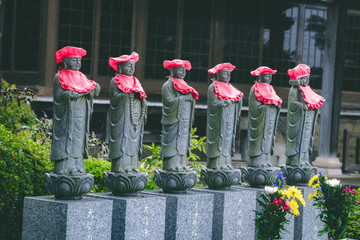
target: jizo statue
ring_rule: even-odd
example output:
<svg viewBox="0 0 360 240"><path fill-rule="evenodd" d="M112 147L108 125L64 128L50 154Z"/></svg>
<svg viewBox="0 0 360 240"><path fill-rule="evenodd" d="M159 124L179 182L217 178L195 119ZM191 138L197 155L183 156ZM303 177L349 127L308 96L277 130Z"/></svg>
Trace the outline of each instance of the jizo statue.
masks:
<svg viewBox="0 0 360 240"><path fill-rule="evenodd" d="M212 189L226 189L234 185L238 184L241 178L240 170L232 168L231 159L235 152L235 145L236 127L239 120L241 110L243 93L230 84L231 72L236 68L230 63L222 63L217 65L213 68L208 70L208 73L215 74L215 78L208 88L207 119L207 132L206 145L207 167L202 169L201 174L202 180Z"/></svg>
<svg viewBox="0 0 360 240"><path fill-rule="evenodd" d="M188 170L187 165L187 158L190 153L190 144L192 125L194 120L195 108L195 103L198 98L198 93L184 81L186 74L186 70L191 70L191 65L189 61L185 61L176 59L172 61L164 61L164 67L170 71L170 77L164 84L162 88L162 101L163 105L161 122L163 127L162 135L161 152L160 154L164 161L163 168L164 170L173 171L184 171Z"/></svg>
<svg viewBox="0 0 360 240"><path fill-rule="evenodd" d="M95 82L88 79L84 74L79 71L81 67L81 58L87 53L84 49L75 47L67 46L56 52L56 63L62 63L62 66L54 78L53 93L53 130L52 139L51 158L55 163L54 173L47 173L47 188L50 193L54 194L57 199L81 199L82 195L88 193L92 188L94 180L92 174L86 174L84 166L84 161L88 156L88 139L90 120L93 109L93 98L99 94L100 90L100 86Z"/></svg>
<svg viewBox="0 0 360 240"><path fill-rule="evenodd" d="M317 121L316 121L319 114L319 107L321 107L325 100L324 98L314 92L309 85L310 67L304 64L300 64L293 69L289 69L288 72L290 79L289 83L292 86L289 92L287 122L287 140L286 147L287 165L294 166L311 166L309 159L313 148L313 139Z"/></svg>
<svg viewBox="0 0 360 240"><path fill-rule="evenodd" d="M63 62L63 66L55 76L54 80L53 93L54 100L53 107L54 113L53 124L52 147L51 159L55 161L55 166L54 173L61 175L86 175L83 160L88 157L88 139L90 118L93 110L93 97L98 95L100 91L100 86L96 82L87 79L85 75L79 71L81 67L81 59L86 53L85 49L67 46L56 52L56 57L57 63Z"/></svg>
<svg viewBox="0 0 360 240"><path fill-rule="evenodd" d="M235 144L236 128L241 111L243 93L231 85L229 82L231 78L231 73L235 67L230 63L222 63L207 71L210 73L215 74L215 79L208 89L207 129L206 153L207 157L207 168L216 169L225 169L229 170L233 169L231 162L231 156L233 156L235 152Z"/></svg>
<svg viewBox="0 0 360 240"><path fill-rule="evenodd" d="M270 84L272 80L272 75L276 73L277 71L265 66L262 66L251 72L251 75L258 77L255 82L250 91L249 98L248 136L248 145L249 159L247 168L242 168L244 175L244 179L253 187L263 187L271 184L275 176L280 172L280 168L274 167L271 163L271 155L273 154L276 132L282 100L276 93L274 89Z"/></svg>
<svg viewBox="0 0 360 240"><path fill-rule="evenodd" d="M144 190L148 183L148 177L146 173L139 172L138 165L139 158L141 158L144 127L147 116L147 97L143 88L139 80L134 76L136 63L139 59L139 55L135 52L130 55L122 55L116 58L110 57L109 64L116 72L115 77L111 79L109 90L110 106L110 122L109 145L109 156L112 162L111 171L105 172L104 177L106 186L112 191L113 195L136 195L138 191Z"/></svg>
<svg viewBox="0 0 360 240"><path fill-rule="evenodd" d="M190 150L192 126L194 120L195 108L195 102L199 95L194 88L190 87L184 80L186 74L186 70L190 70L191 66L190 62L186 60L175 59L171 61L167 60L163 62L164 67L170 71L169 79L163 84L162 91L162 131L161 150L160 155L163 160L163 170L155 170L155 182L164 192L175 193L184 193L196 184L197 175L195 171L191 171L187 165L187 158L190 154Z"/></svg>
<svg viewBox="0 0 360 240"><path fill-rule="evenodd" d="M272 167L270 160L273 152L275 141L276 131L282 100L276 93L272 86L270 84L272 80L272 75L278 72L268 67L262 66L251 72L252 75L258 77L255 83L250 90L249 99L249 124L248 133L249 161L248 165L252 167Z"/></svg>
<svg viewBox="0 0 360 240"><path fill-rule="evenodd" d="M138 167L138 162L142 152L142 142L144 127L147 116L147 106L146 95L139 80L132 75L135 73L135 65L139 58L138 53L134 52L130 55L125 55L115 58L110 58L109 63L117 72L115 77L111 79L109 93L110 91L110 121L109 156L112 161L112 172L139 172Z"/></svg>

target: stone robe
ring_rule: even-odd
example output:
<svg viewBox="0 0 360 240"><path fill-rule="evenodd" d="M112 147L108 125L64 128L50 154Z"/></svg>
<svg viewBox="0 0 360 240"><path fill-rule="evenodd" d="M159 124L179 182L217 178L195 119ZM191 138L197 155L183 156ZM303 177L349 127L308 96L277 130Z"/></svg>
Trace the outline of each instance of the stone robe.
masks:
<svg viewBox="0 0 360 240"><path fill-rule="evenodd" d="M190 152L190 144L192 125L194 120L195 106L195 99L191 93L183 94L175 89L171 77L164 84L162 88L162 101L163 105L162 110L162 117L161 121L162 125L162 139L160 156L164 158L169 158L178 155L182 155L189 156ZM184 99L184 95L187 95L185 101Z"/></svg>
<svg viewBox="0 0 360 240"><path fill-rule="evenodd" d="M143 98L137 92L125 93L119 89L115 83L113 78L110 83L110 124L109 147L109 155L110 159L116 159L126 154L127 156L139 158L142 152L142 146L144 127L147 115L147 106Z"/></svg>
<svg viewBox="0 0 360 240"><path fill-rule="evenodd" d="M64 90L59 83L58 74L56 74L54 79L53 94L53 133L52 137L51 160L57 161L58 160L62 160L68 158L88 158L88 140L90 120L93 109L93 101L92 96L95 95L90 93L84 94L79 94L80 96L76 99L70 99L71 90ZM96 96L99 91L99 84L93 91L97 92Z"/></svg>
<svg viewBox="0 0 360 240"><path fill-rule="evenodd" d="M214 83L212 83L208 89L208 98L207 121L207 129L206 154L208 158L216 158L220 156L229 157L234 155L235 151L235 144L236 128L239 118L241 112L242 98L238 101L233 102L229 100L222 100L217 97L215 92ZM226 101L228 105L225 104Z"/></svg>
<svg viewBox="0 0 360 240"><path fill-rule="evenodd" d="M285 155L287 156L287 165L294 166L299 166L310 165L309 160L309 156L312 152L314 133L316 127L317 119L319 112L319 108L311 109L309 108L303 98L301 90L297 87L292 86L289 92L288 104L287 123L287 139Z"/></svg>
<svg viewBox="0 0 360 240"><path fill-rule="evenodd" d="M257 99L253 86L250 91L249 98L249 106L248 129L248 143L249 161L248 165L252 167L271 167L270 158L271 154L273 153L275 140L276 130L280 112L280 107L273 104L264 104Z"/></svg>

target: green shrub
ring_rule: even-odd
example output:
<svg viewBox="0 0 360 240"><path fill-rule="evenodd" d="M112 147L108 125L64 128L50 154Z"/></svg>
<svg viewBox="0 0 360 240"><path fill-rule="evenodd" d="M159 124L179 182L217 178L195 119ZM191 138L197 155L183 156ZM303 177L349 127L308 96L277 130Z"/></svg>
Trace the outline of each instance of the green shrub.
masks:
<svg viewBox="0 0 360 240"><path fill-rule="evenodd" d="M18 89L13 85L8 84L6 81L2 80L1 82L2 86L0 97L0 123L4 125L8 129L14 132L21 126L25 125L27 126L31 126L35 124L36 115L32 110L30 104L30 98L26 97L26 94L31 93L26 90L22 90Z"/></svg>
<svg viewBox="0 0 360 240"><path fill-rule="evenodd" d="M0 125L0 201L0 233L0 239L19 239L21 235L21 231L23 207L23 200L25 196L47 195L45 184L46 180L45 173L52 171L53 165L50 159L49 143L41 144L32 140L30 131L26 130L15 134L8 130L4 125Z"/></svg>
<svg viewBox="0 0 360 240"><path fill-rule="evenodd" d="M109 191L106 187L104 183L103 177L103 173L111 170L111 162L107 161L102 158L98 158L90 157L84 161L85 167L86 172L90 174L94 175L94 186L92 191L95 192L107 192Z"/></svg>
<svg viewBox="0 0 360 240"><path fill-rule="evenodd" d="M156 169L161 169L163 162L160 156L161 146L156 146L153 142L151 146L145 145L144 144L144 148L152 153L151 155L141 160L142 164L141 162L139 169L144 172L148 173L149 177L149 182L146 190L155 190L159 189L155 183L154 178L154 173ZM188 162L192 165L195 171L200 175L201 169L205 167L205 166L199 163L200 157L193 152L195 150L201 152L206 153L206 137L199 138L196 134L197 129L193 127L190 146L192 151L188 158ZM203 184L197 183L195 187L204 186Z"/></svg>
<svg viewBox="0 0 360 240"><path fill-rule="evenodd" d="M360 188L358 189L357 190L357 196L356 194L357 203L350 214L350 219L349 226L347 232L347 238L356 239L360 239Z"/></svg>

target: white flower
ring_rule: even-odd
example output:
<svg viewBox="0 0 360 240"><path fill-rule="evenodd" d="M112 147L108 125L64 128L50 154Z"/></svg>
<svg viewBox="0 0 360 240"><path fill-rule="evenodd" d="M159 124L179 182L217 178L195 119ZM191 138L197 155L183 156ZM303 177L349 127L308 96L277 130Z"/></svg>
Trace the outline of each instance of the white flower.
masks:
<svg viewBox="0 0 360 240"><path fill-rule="evenodd" d="M265 190L267 194L271 195L278 191L278 187L265 186Z"/></svg>
<svg viewBox="0 0 360 240"><path fill-rule="evenodd" d="M330 179L328 184L332 187L339 186L340 182L340 180L334 179Z"/></svg>

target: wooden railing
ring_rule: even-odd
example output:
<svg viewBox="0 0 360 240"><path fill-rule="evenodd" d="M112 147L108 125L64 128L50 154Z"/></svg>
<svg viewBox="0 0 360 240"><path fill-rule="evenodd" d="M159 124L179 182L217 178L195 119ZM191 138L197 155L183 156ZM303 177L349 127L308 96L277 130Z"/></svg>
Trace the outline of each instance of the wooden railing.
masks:
<svg viewBox="0 0 360 240"><path fill-rule="evenodd" d="M342 171L344 173L350 171L360 171L360 135L358 134L350 134L348 130L346 129L344 129L343 142L343 152ZM349 151L350 147L349 142L352 138L356 139L356 143L355 160L355 164L350 164L349 159Z"/></svg>

